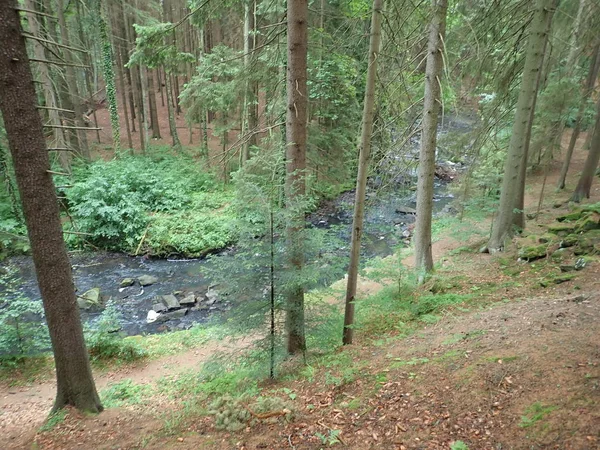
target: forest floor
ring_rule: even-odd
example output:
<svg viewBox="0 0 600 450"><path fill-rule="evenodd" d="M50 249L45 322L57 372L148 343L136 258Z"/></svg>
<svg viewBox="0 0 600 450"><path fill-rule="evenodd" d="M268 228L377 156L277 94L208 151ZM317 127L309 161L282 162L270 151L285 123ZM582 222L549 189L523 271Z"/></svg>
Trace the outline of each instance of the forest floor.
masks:
<svg viewBox="0 0 600 450"><path fill-rule="evenodd" d="M285 449L296 450L329 448L370 449L485 449L600 449L600 262L594 258L570 281L541 287L540 282L555 273L558 267L549 257L530 263L517 262L517 242L503 254L488 255L476 251L484 242L490 221L478 223L481 233L465 241L452 235L451 229L434 244L434 259L440 262L434 279L420 289L446 293L471 299L457 307L448 308L434 321L421 320L410 333L359 331L355 336L356 344L342 349L303 369L299 363L289 371L297 373L270 384L260 384L262 398L276 398L281 406L264 415L250 410L251 398L236 406L251 413L247 425L235 432L216 430L214 416L207 415L207 405L190 397L169 395L157 385L199 367L216 349L223 350L223 342L213 342L179 355L96 374L99 389L127 379L153 387L137 401L110 409L95 417L85 417L72 410L48 430L39 430L52 403L53 387L50 381L19 387L0 386L0 448L5 449ZM541 234L556 217L570 210L567 204L556 208L557 200L567 200L587 154L577 148L566 192L554 193L560 163L552 165L547 173L531 176L527 191L527 213L536 213L540 190L545 186L544 201L536 218L528 221L526 234ZM366 297L385 289L384 283L362 280L361 296ZM226 351L237 352L248 346L248 342L229 342ZM594 180L591 202L600 202L600 182Z"/></svg>

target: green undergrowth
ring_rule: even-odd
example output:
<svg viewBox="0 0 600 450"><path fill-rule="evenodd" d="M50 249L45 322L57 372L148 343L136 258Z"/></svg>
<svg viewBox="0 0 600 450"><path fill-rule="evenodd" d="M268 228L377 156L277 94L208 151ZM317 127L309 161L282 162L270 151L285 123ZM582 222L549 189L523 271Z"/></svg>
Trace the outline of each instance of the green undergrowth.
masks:
<svg viewBox="0 0 600 450"><path fill-rule="evenodd" d="M229 206L233 198L233 189L223 187L213 174L191 155L173 155L169 149L157 147L144 156L126 156L108 161L99 160L87 165L75 165L72 178L57 177L59 195L65 196L65 226L78 233L66 236L71 248L87 247L164 256L175 254L197 257L225 246L234 241L236 235L234 218Z"/></svg>

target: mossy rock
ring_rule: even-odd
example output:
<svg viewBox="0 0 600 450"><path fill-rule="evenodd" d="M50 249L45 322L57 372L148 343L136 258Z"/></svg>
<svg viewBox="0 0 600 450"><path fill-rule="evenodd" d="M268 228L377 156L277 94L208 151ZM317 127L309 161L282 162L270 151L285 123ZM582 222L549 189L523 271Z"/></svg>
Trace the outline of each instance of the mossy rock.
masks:
<svg viewBox="0 0 600 450"><path fill-rule="evenodd" d="M559 243L560 248L567 248L575 246L579 241L580 236L575 234L570 234L561 239Z"/></svg>
<svg viewBox="0 0 600 450"><path fill-rule="evenodd" d="M545 233L545 234L538 236L536 236L536 242L541 243L550 243L556 240L556 235L549 233Z"/></svg>
<svg viewBox="0 0 600 450"><path fill-rule="evenodd" d="M560 273L562 274L555 275L547 278L541 281L540 284L543 287L547 287L553 284L559 284L570 281L571 280L575 278L575 274L573 273Z"/></svg>
<svg viewBox="0 0 600 450"><path fill-rule="evenodd" d="M548 246L544 244L540 245L522 247L519 252L518 257L522 260L531 261L547 257L547 252Z"/></svg>
<svg viewBox="0 0 600 450"><path fill-rule="evenodd" d="M577 245L574 250L574 255L583 255L600 254L600 229L596 229L587 232L579 236Z"/></svg>
<svg viewBox="0 0 600 450"><path fill-rule="evenodd" d="M553 252L551 256L550 257L553 262L561 262L565 257L565 253L564 248L560 248L556 250L558 251Z"/></svg>
<svg viewBox="0 0 600 450"><path fill-rule="evenodd" d="M600 214L594 211L590 211L585 213L576 223L578 233L579 232L585 232L600 229Z"/></svg>
<svg viewBox="0 0 600 450"><path fill-rule="evenodd" d="M578 226L574 223L566 223L554 223L549 225L547 229L548 232L559 236L564 236L575 233Z"/></svg>
<svg viewBox="0 0 600 450"><path fill-rule="evenodd" d="M559 222L574 222L580 219L582 215L585 212L580 209L577 210L569 213L558 217L555 219Z"/></svg>

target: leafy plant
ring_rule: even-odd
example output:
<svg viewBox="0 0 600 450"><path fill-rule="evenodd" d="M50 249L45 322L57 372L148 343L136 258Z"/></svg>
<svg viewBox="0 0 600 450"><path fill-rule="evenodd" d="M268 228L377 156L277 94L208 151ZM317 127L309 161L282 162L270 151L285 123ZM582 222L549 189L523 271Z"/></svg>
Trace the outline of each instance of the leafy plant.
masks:
<svg viewBox="0 0 600 450"><path fill-rule="evenodd" d="M191 170L195 166L183 158L178 160L172 157L156 158L128 157L111 161L98 161L86 167L76 169L74 185L65 191L74 228L87 234L86 241L102 248L114 250L131 250L139 243L152 217L152 213L165 213L181 210L191 203L190 197L192 192L205 190L212 179L198 170Z"/></svg>
<svg viewBox="0 0 600 450"><path fill-rule="evenodd" d="M86 324L85 335L87 347L91 358L98 361L107 360L117 360L129 362L146 357L147 352L134 341L122 337L119 332L121 328L120 321L120 314L114 305L109 302L96 324L92 326Z"/></svg>
<svg viewBox="0 0 600 450"><path fill-rule="evenodd" d="M3 292L0 298L0 360L5 364L16 364L21 361L27 356L31 356L46 351L51 347L47 327L44 320L44 312L41 300L29 300L20 293L16 287L18 281L14 276L14 271L8 268L8 272L0 277L0 288Z"/></svg>
<svg viewBox="0 0 600 450"><path fill-rule="evenodd" d="M331 429L325 434L317 432L314 435L320 439L323 445L332 446L341 442L339 437L342 431L335 429Z"/></svg>
<svg viewBox="0 0 600 450"><path fill-rule="evenodd" d="M450 450L469 450L469 449L468 445L461 440L457 440L450 444Z"/></svg>

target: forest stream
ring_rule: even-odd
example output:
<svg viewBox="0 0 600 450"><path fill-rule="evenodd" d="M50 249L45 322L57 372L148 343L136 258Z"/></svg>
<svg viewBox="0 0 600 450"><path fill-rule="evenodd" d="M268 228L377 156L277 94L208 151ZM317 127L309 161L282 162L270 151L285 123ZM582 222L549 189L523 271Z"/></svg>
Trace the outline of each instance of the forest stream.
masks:
<svg viewBox="0 0 600 450"><path fill-rule="evenodd" d="M219 286L205 275L206 269L216 268L220 258L233 258L236 249L232 247L221 251L214 257L198 259L155 259L144 256L133 257L125 254L104 252L81 253L71 252L74 279L78 296L93 288L99 288L103 302L110 298L121 314L123 331L128 335L162 332L167 330L186 329L196 324L223 317L223 313L233 307L236 300L219 295ZM362 249L363 260L390 255L398 245L406 245L410 234L408 229L415 219L414 212L416 205L415 192L410 189L381 189L376 179L372 179L369 184ZM309 226L325 228L346 243L350 242L354 191L350 191L340 195L337 199L323 203L320 208L308 217ZM11 257L7 262L16 268L20 282L20 293L31 299L40 297L31 257ZM194 292L198 303L174 308L180 312L163 314L163 319L147 323L148 313L157 302L157 297L175 293L179 300ZM448 180L435 179L434 214L448 213L447 206L454 196L448 190ZM473 123L467 118L459 119L447 120L444 128L440 128L439 135L449 135L450 131L462 134L471 129ZM83 320L93 326L102 312L102 307L81 311ZM260 299L263 295L263 289L248 285L249 294L244 300ZM154 278L152 284L142 287L136 279L145 275ZM349 243L339 249L338 256L349 256ZM126 279L134 280L134 285L121 288L121 282ZM418 140L410 143L413 152L418 148ZM461 169L447 162L453 171Z"/></svg>

